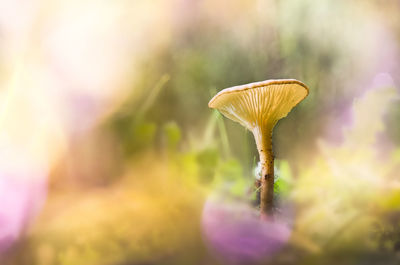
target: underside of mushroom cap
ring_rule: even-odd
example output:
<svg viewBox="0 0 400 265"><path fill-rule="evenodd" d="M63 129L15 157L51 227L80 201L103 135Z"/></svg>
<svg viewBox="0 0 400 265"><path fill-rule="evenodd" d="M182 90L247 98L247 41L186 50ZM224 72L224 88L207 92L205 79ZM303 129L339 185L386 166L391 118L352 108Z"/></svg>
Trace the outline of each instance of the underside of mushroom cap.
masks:
<svg viewBox="0 0 400 265"><path fill-rule="evenodd" d="M287 116L290 111L294 107L307 96L309 91L307 86L298 80L292 79L283 79L279 80L268 80L224 89L212 98L209 103L209 107L217 109L224 115L232 120L240 123L248 129L252 131L256 128L268 128L272 130L278 120Z"/></svg>

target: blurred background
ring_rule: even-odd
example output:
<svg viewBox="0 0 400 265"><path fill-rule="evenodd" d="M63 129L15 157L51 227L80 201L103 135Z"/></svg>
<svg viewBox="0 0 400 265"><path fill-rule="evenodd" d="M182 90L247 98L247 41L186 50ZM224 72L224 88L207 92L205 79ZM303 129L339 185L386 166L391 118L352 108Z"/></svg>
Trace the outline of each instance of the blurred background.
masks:
<svg viewBox="0 0 400 265"><path fill-rule="evenodd" d="M287 212L288 227L278 246L260 258L246 263L276 264L400 264L400 77L400 2L396 0L345 1L311 0L207 0L105 1L83 0L0 0L0 263L7 265L38 265L235 264L239 261L218 252L208 237L217 233L207 220L216 212L207 210L212 194L224 194L235 201L254 202L255 192L253 188L258 157L253 136L240 125L229 120L206 106L212 96L223 88L267 79L294 78L302 81L310 87L310 95L276 126L273 136L276 165L276 199L282 212ZM234 239L221 237L228 246ZM228 208L229 215L241 207Z"/></svg>

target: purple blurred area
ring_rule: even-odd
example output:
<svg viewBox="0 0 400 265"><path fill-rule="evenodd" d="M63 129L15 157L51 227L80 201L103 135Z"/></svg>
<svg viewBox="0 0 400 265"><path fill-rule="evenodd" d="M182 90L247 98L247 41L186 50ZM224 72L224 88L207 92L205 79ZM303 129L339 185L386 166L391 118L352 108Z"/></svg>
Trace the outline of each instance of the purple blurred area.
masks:
<svg viewBox="0 0 400 265"><path fill-rule="evenodd" d="M27 157L25 153L16 146L11 146L5 147L3 142L0 154L0 252L4 252L10 248L12 244L19 240L35 219L45 202L47 191L47 176L45 170L33 164L30 157Z"/></svg>
<svg viewBox="0 0 400 265"><path fill-rule="evenodd" d="M208 243L212 252L223 260L231 264L251 264L270 259L274 257L286 243L289 239L291 233L291 229L287 223L277 217L273 220L261 220L257 211L253 207L243 202L239 202L214 198L207 200L203 209L202 222L202 227L205 241Z"/></svg>

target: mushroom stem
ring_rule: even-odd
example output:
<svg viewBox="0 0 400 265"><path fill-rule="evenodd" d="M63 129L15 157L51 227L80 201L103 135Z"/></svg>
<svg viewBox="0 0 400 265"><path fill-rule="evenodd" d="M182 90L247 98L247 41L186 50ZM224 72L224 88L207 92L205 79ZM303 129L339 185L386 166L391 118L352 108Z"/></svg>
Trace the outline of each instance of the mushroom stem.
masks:
<svg viewBox="0 0 400 265"><path fill-rule="evenodd" d="M262 168L261 182L260 201L260 210L261 218L267 218L273 216L273 208L274 186L274 157L272 149L272 130L267 129L261 130L257 128L253 132L257 146L257 147Z"/></svg>

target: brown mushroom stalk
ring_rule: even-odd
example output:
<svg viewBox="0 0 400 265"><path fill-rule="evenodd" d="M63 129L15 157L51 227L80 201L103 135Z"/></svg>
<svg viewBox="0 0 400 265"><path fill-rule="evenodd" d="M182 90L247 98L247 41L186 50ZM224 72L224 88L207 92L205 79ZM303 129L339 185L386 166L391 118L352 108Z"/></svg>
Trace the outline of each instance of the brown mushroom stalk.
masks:
<svg viewBox="0 0 400 265"><path fill-rule="evenodd" d="M265 128L267 129L254 130L253 135L255 139L261 165L261 176L260 203L260 211L265 214L272 215L273 204L274 190L274 157L272 147L272 129Z"/></svg>
<svg viewBox="0 0 400 265"><path fill-rule="evenodd" d="M260 198L260 212L262 217L272 216L274 207L273 203L274 193L274 157L272 147L272 133L274 127L279 120L287 116L290 111L294 107L307 96L309 91L306 85L297 80L291 79L283 79L281 80L268 80L224 89L212 98L209 103L209 107L217 109L224 115L234 121L238 122L253 133L259 154L260 161L262 166L262 172Z"/></svg>

